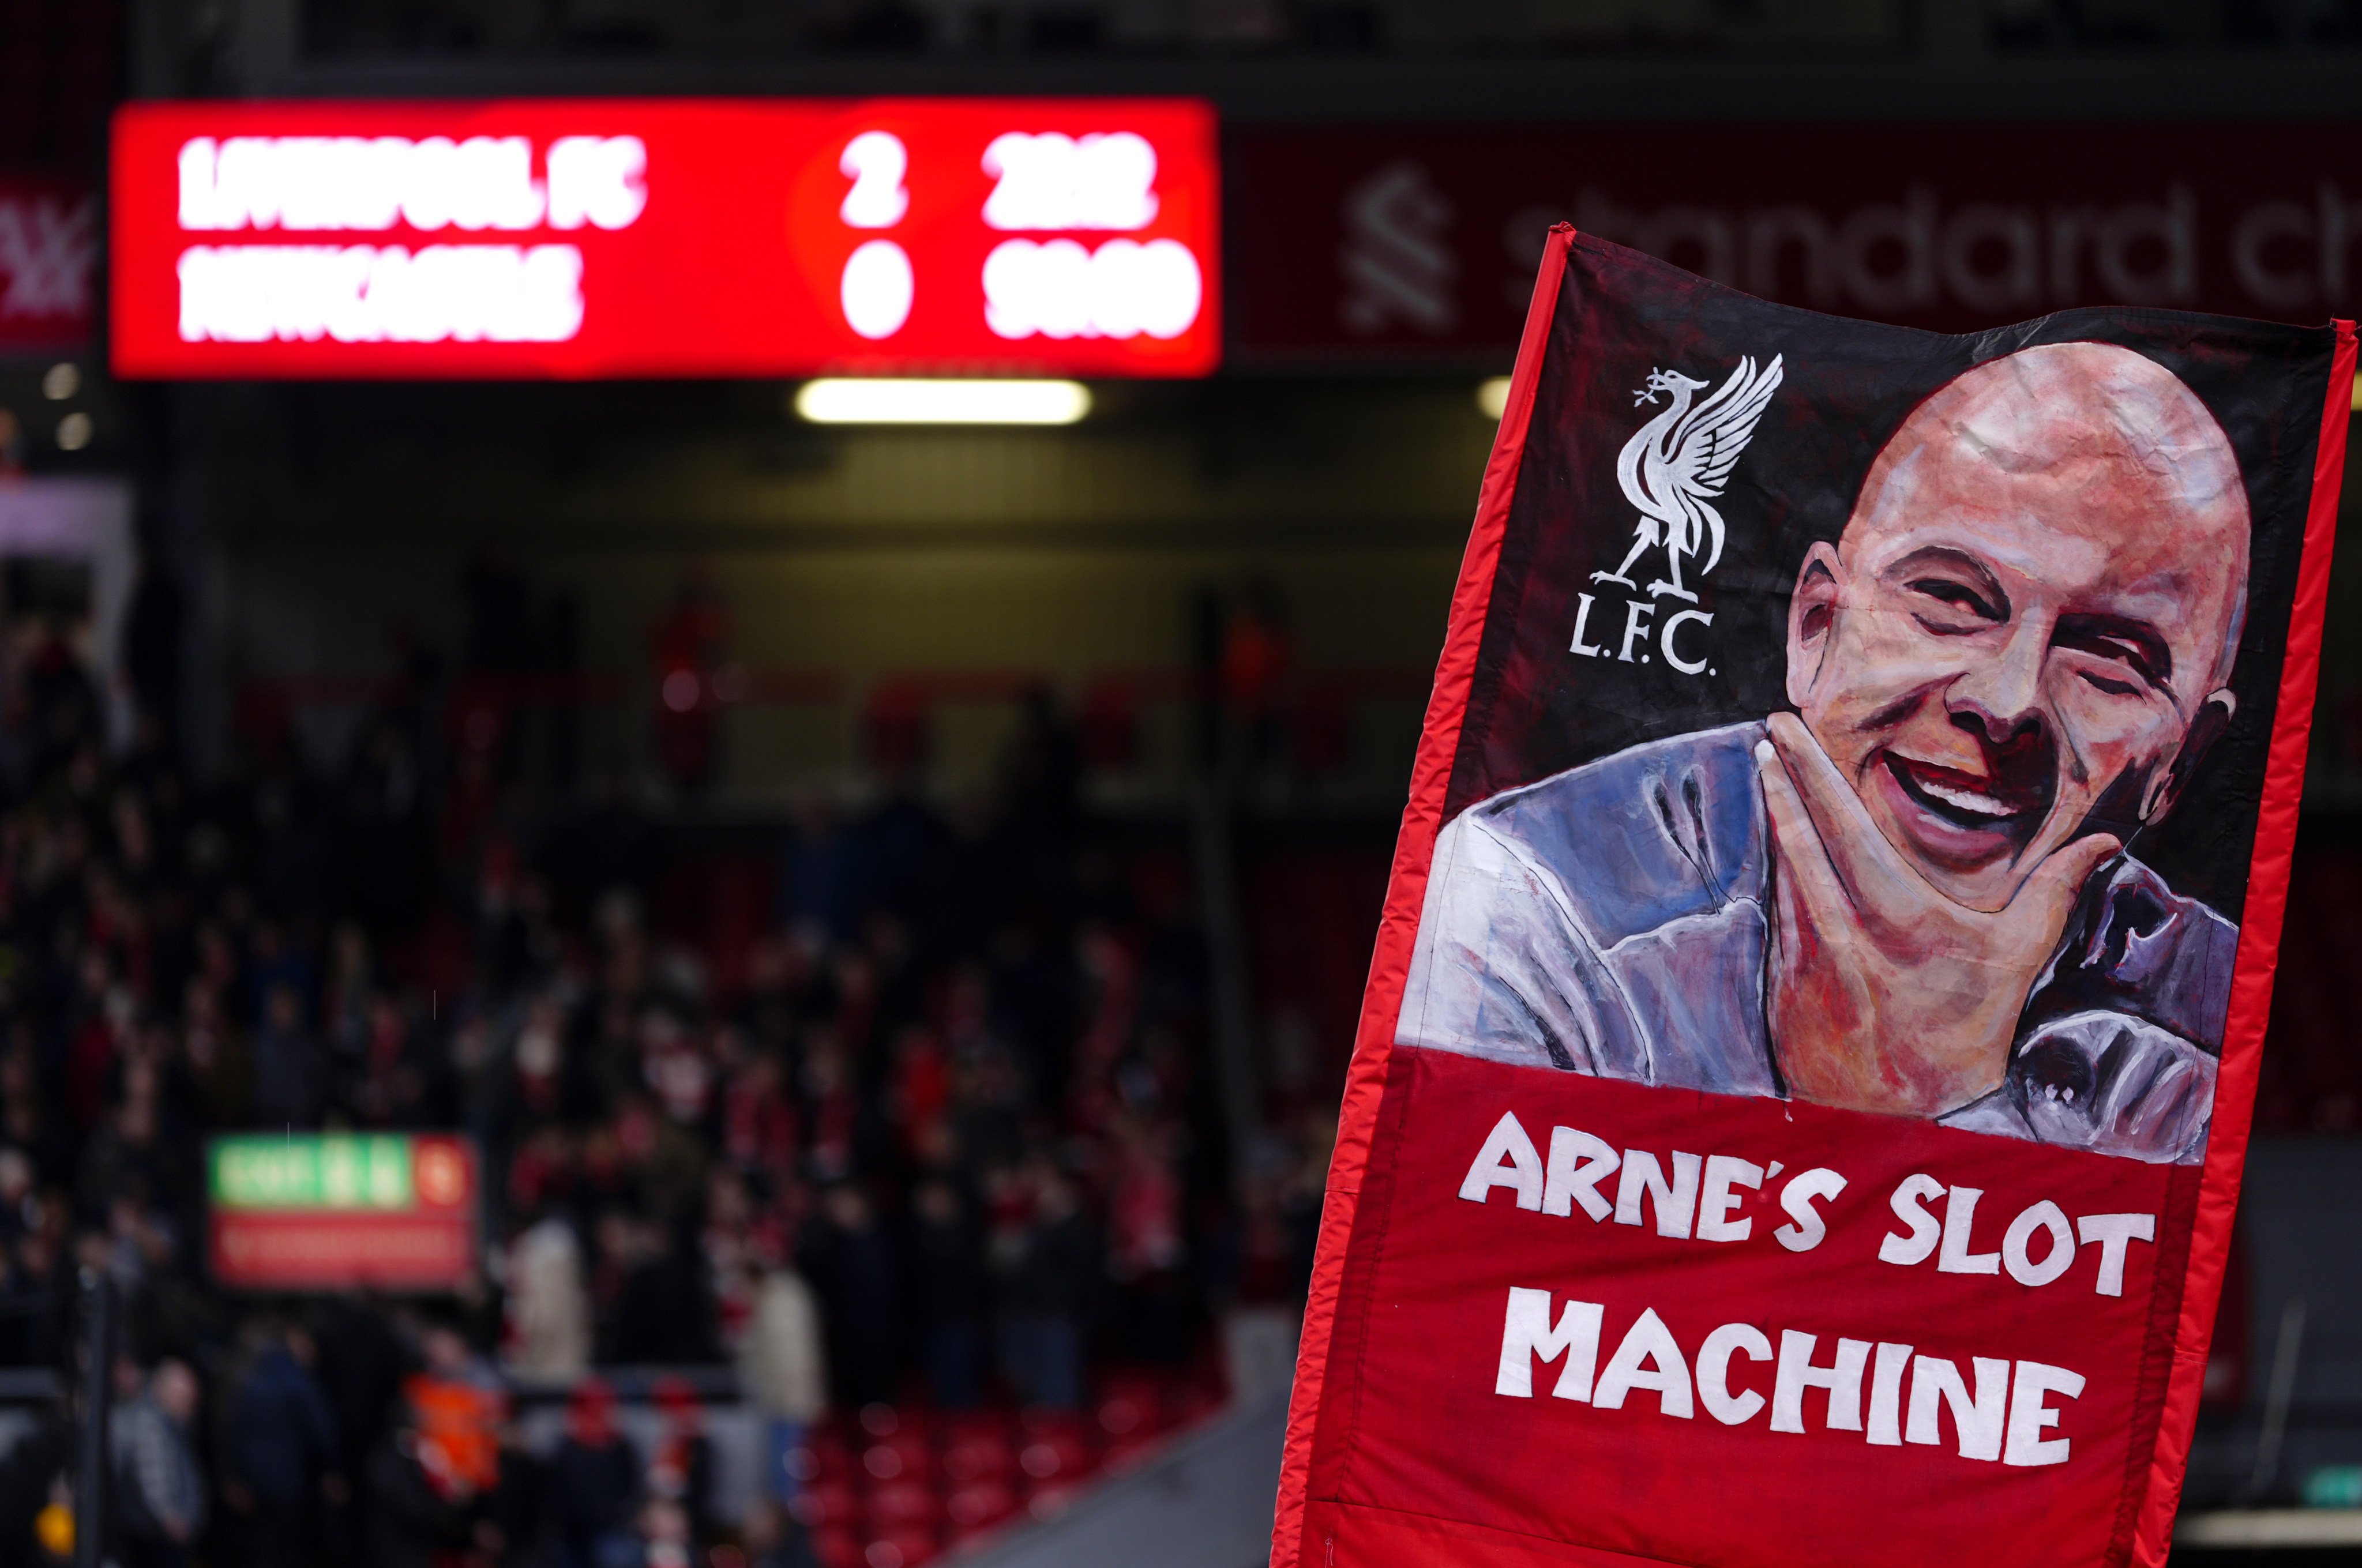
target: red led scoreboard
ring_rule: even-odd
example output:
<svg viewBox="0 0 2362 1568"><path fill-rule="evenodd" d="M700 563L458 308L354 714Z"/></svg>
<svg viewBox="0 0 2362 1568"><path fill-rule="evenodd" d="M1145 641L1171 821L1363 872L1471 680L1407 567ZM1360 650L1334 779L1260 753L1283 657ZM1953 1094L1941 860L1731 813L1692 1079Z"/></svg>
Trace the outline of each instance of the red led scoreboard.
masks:
<svg viewBox="0 0 2362 1568"><path fill-rule="evenodd" d="M114 369L129 378L621 377L989 372L1164 378L1209 374L1219 361L1218 157L1211 108L1190 100L890 100L854 101L555 100L440 103L160 104L127 106L114 122L110 247Z"/></svg>

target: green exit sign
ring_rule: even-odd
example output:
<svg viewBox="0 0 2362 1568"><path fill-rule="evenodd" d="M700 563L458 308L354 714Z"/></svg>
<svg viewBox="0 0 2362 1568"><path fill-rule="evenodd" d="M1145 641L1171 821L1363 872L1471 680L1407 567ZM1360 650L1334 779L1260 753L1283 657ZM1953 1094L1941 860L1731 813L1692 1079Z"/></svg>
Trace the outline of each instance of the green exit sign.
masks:
<svg viewBox="0 0 2362 1568"><path fill-rule="evenodd" d="M209 1190L218 1209L400 1211L414 1207L413 1139L401 1135L274 1135L217 1138L209 1148Z"/></svg>

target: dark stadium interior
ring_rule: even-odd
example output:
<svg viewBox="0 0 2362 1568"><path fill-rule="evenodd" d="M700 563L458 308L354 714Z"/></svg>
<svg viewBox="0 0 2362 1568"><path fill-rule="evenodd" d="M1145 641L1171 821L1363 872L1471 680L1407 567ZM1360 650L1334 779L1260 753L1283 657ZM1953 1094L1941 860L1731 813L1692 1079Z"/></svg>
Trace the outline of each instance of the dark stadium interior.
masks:
<svg viewBox="0 0 2362 1568"><path fill-rule="evenodd" d="M0 1566L58 1562L87 1275L110 1281L123 1562L908 1568L1010 1544L1285 1397L1342 1088L1413 750L1494 420L1477 396L1514 348L1524 228L1475 245L1510 296L1507 342L1454 337L1360 356L1254 345L1250 319L1336 248L1242 262L1256 149L1329 128L1388 138L1600 120L1634 138L1797 125L2174 126L2192 141L2267 121L2361 178L2362 6L2352 0L0 0L0 171L105 190L109 116L138 99L1190 94L1222 116L1234 347L1210 380L1091 380L1091 417L1065 429L832 427L796 415L796 381L135 381L109 375L105 321L68 348L0 348L0 483L104 480L130 496L128 554L111 565L13 545L0 565ZM2362 547L2349 536L2334 573L2312 748L2250 1165L2184 1509L2362 1506ZM481 1184L480 1246L457 1289L321 1293L228 1288L211 1265L209 1138L461 1133ZM2187 1536L2177 1562L2350 1561L2352 1550Z"/></svg>

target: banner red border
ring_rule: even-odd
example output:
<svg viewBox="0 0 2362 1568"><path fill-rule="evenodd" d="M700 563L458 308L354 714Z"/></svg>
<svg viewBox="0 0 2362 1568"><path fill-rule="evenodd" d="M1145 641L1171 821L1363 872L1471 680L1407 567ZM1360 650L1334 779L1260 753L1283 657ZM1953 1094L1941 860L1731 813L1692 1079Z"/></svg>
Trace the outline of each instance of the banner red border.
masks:
<svg viewBox="0 0 2362 1568"><path fill-rule="evenodd" d="M1550 330L1574 230L1561 223L1549 235L1518 349L1508 396L1482 482L1476 516L1459 577L1405 810L1343 1099L1301 1336L1276 1505L1271 1568L1297 1568L1302 1553L1312 1441L1351 1234L1386 1080L1394 1028L1417 935L1428 872L1448 790Z"/></svg>
<svg viewBox="0 0 2362 1568"><path fill-rule="evenodd" d="M2167 1558L2194 1426L2239 1189L2277 961L2314 704L2323 625L2357 359L2355 323L2339 319L2314 467L2313 484L2291 613L2232 988L2213 1124L2194 1218L2165 1403L2131 1555L2138 1568L2161 1568Z"/></svg>

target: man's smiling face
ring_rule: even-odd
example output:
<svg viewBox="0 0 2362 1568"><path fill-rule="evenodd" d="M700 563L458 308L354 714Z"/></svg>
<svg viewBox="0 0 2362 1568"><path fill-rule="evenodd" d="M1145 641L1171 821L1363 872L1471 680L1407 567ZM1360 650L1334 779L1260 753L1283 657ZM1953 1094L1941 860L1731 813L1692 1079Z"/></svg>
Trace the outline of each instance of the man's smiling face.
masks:
<svg viewBox="0 0 2362 1568"><path fill-rule="evenodd" d="M2231 711L2225 682L2246 596L2250 522L2235 456L2214 419L2176 377L2147 359L2114 346L2070 343L2025 350L1968 371L1915 411L1874 462L1840 543L1815 546L1800 574L1789 621L1788 694L1826 752L1855 787L1884 837L1945 894L1974 909L2002 909L2042 858L2077 834L2097 807L2109 821L2154 820L2170 805L2184 740L2211 733Z"/></svg>

